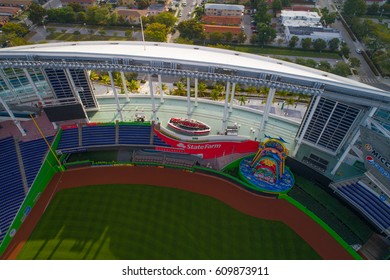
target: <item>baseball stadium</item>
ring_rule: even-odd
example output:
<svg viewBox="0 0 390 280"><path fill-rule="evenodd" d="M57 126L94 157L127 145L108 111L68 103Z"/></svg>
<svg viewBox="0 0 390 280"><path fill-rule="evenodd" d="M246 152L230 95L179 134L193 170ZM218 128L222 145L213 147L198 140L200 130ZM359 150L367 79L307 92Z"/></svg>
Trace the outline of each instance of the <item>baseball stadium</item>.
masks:
<svg viewBox="0 0 390 280"><path fill-rule="evenodd" d="M189 259L222 260L234 259L303 260L384 260L390 258L390 92L343 77L277 59L215 48L165 43L104 41L42 44L0 49L0 258L27 260L71 259L78 260L185 260ZM129 83L140 83L140 89L134 90ZM98 75L106 75L106 84L99 81ZM218 99L204 93L215 93L219 87ZM289 105L287 97L296 101Z"/></svg>

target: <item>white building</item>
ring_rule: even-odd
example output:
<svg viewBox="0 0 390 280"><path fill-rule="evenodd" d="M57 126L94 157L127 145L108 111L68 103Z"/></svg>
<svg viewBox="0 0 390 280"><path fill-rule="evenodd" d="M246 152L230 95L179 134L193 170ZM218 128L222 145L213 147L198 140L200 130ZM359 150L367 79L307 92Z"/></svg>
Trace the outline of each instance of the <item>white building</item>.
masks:
<svg viewBox="0 0 390 280"><path fill-rule="evenodd" d="M289 42L293 36L297 37L301 40L306 38L310 38L314 41L318 39L322 39L328 42L333 39L336 38L340 40L340 42L342 38L340 32L337 30L332 28L316 27L312 27L302 26L298 27L292 26L286 26L285 29L286 38Z"/></svg>
<svg viewBox="0 0 390 280"><path fill-rule="evenodd" d="M317 12L296 11L284 10L283 10L282 9L280 18L283 25L287 25L284 23L287 21L303 21L308 22L319 23L321 19Z"/></svg>

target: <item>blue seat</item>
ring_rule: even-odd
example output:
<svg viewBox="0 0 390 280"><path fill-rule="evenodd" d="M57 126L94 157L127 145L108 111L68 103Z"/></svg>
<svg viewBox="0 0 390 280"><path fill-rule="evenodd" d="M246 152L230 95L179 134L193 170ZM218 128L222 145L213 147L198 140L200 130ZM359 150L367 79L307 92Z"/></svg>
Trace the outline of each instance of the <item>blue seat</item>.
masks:
<svg viewBox="0 0 390 280"><path fill-rule="evenodd" d="M0 231L1 229L0 237L0 242L2 241L10 226L22 203L25 198L25 194L17 155L14 140L11 136L10 137L0 140Z"/></svg>
<svg viewBox="0 0 390 280"><path fill-rule="evenodd" d="M339 186L339 191L347 198L354 202L361 211L366 214L366 216L378 224L384 229L390 228L390 211L389 207L378 198L371 192L359 184L353 183L340 187Z"/></svg>

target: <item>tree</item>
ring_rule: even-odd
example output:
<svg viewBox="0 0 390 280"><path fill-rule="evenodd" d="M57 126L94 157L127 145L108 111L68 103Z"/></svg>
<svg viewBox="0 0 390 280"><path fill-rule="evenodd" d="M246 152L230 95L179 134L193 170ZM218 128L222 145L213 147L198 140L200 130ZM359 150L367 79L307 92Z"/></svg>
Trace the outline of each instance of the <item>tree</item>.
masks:
<svg viewBox="0 0 390 280"><path fill-rule="evenodd" d="M139 81L137 80L130 80L130 81L125 84L127 84L127 88L128 88L130 92L138 92L140 87Z"/></svg>
<svg viewBox="0 0 390 280"><path fill-rule="evenodd" d="M365 13L366 15L367 6L366 2L363 0L346 0L344 3L342 10L344 14L345 14L352 17L359 17L364 15Z"/></svg>
<svg viewBox="0 0 390 280"><path fill-rule="evenodd" d="M212 100L219 100L224 90L224 86L220 84L216 84L212 90L211 91L210 96Z"/></svg>
<svg viewBox="0 0 390 280"><path fill-rule="evenodd" d="M325 40L321 39L316 39L315 41L314 39L313 45L314 49L321 52L322 50L326 49L327 45Z"/></svg>
<svg viewBox="0 0 390 280"><path fill-rule="evenodd" d="M205 37L203 26L200 22L194 19L190 19L192 20L183 21L179 23L177 28L180 33L180 37L187 39L193 40L194 39L199 40L203 40Z"/></svg>
<svg viewBox="0 0 390 280"><path fill-rule="evenodd" d="M181 82L177 82L176 87L173 91L173 94L176 95L181 96L185 96L186 94L186 90L184 84Z"/></svg>
<svg viewBox="0 0 390 280"><path fill-rule="evenodd" d="M90 74L90 78L93 82L94 81L99 79L99 76L95 71L91 70Z"/></svg>
<svg viewBox="0 0 390 280"><path fill-rule="evenodd" d="M145 9L150 6L151 1L149 0L139 0L136 2L138 5L138 9Z"/></svg>
<svg viewBox="0 0 390 280"><path fill-rule="evenodd" d="M307 50L311 48L312 43L312 39L309 37L305 38L301 40L301 45L303 49Z"/></svg>
<svg viewBox="0 0 390 280"><path fill-rule="evenodd" d="M68 6L72 8L72 9L75 13L82 12L84 11L83 7L78 3L74 2L70 2L69 4L68 2Z"/></svg>
<svg viewBox="0 0 390 280"><path fill-rule="evenodd" d="M203 82L199 82L198 85L198 92L199 96L200 96L204 97L206 93L207 87L207 85Z"/></svg>
<svg viewBox="0 0 390 280"><path fill-rule="evenodd" d="M39 25L42 24L43 17L47 15L47 11L40 5L34 2L33 1L29 8L29 12L28 19L34 23Z"/></svg>
<svg viewBox="0 0 390 280"><path fill-rule="evenodd" d="M102 36L106 35L106 31L103 29L99 30L98 33Z"/></svg>
<svg viewBox="0 0 390 280"><path fill-rule="evenodd" d="M246 104L246 100L247 101L245 96L243 95L242 95L238 97L238 100L241 106L244 106Z"/></svg>
<svg viewBox="0 0 390 280"><path fill-rule="evenodd" d="M14 34L19 37L22 37L28 33L30 31L23 25L18 23L8 22L3 25L2 30L5 35L10 35Z"/></svg>
<svg viewBox="0 0 390 280"><path fill-rule="evenodd" d="M332 68L331 64L327 61L320 61L317 67L318 69L323 71L330 72Z"/></svg>
<svg viewBox="0 0 390 280"><path fill-rule="evenodd" d="M163 24L159 23L153 23L148 25L144 32L145 38L146 41L163 42L167 41L166 40L167 35L169 31L167 27Z"/></svg>
<svg viewBox="0 0 390 280"><path fill-rule="evenodd" d="M83 11L79 12L76 15L76 21L80 23L85 23L87 20L87 16L85 12Z"/></svg>
<svg viewBox="0 0 390 280"><path fill-rule="evenodd" d="M223 39L223 33L219 32L212 32L209 34L209 38L210 42L215 44L217 43L221 43Z"/></svg>
<svg viewBox="0 0 390 280"><path fill-rule="evenodd" d="M346 43L342 43L341 45L340 52L341 56L343 56L347 58L349 57L350 51L350 50Z"/></svg>
<svg viewBox="0 0 390 280"><path fill-rule="evenodd" d="M359 68L361 64L360 60L358 58L354 57L350 57L349 60L350 66L353 68Z"/></svg>
<svg viewBox="0 0 390 280"><path fill-rule="evenodd" d="M246 38L246 36L245 32L240 32L237 36L237 42L241 44L245 42Z"/></svg>
<svg viewBox="0 0 390 280"><path fill-rule="evenodd" d="M299 40L300 39L296 36L292 36L289 42L289 47L292 48L296 47L297 44Z"/></svg>
<svg viewBox="0 0 390 280"><path fill-rule="evenodd" d="M373 3L369 5L368 4L367 10L367 14L374 15L378 14L380 7L378 3Z"/></svg>
<svg viewBox="0 0 390 280"><path fill-rule="evenodd" d="M163 24L167 27L170 28L172 28L175 24L177 20L177 18L172 13L168 12L164 12L159 14L155 16L154 15L155 22Z"/></svg>
<svg viewBox="0 0 390 280"><path fill-rule="evenodd" d="M290 7L291 5L291 4L290 0L281 0L282 6L285 7Z"/></svg>
<svg viewBox="0 0 390 280"><path fill-rule="evenodd" d="M257 25L257 29L258 33L257 38L257 43L262 46L273 41L276 37L276 32L272 27L267 25L263 23L261 23Z"/></svg>
<svg viewBox="0 0 390 280"><path fill-rule="evenodd" d="M321 20L325 26L327 26L335 22L337 14L334 12L330 13L328 9L328 8L324 7L326 8L321 9L321 13L322 15Z"/></svg>
<svg viewBox="0 0 390 280"><path fill-rule="evenodd" d="M125 36L130 39L134 38L133 37L133 33L132 30L129 29L125 31Z"/></svg>
<svg viewBox="0 0 390 280"><path fill-rule="evenodd" d="M110 16L110 11L108 7L106 6L101 7L97 6L92 6L88 7L86 15L87 15L87 19L88 23L93 24L106 25Z"/></svg>
<svg viewBox="0 0 390 280"><path fill-rule="evenodd" d="M331 51L335 51L339 49L340 44L340 40L338 38L334 38L330 40L329 39L328 46Z"/></svg>
<svg viewBox="0 0 390 280"><path fill-rule="evenodd" d="M254 18L257 23L263 23L267 25L268 25L271 23L272 15L268 14L268 10L269 8L267 2L264 0L258 0L257 9L257 11Z"/></svg>
<svg viewBox="0 0 390 280"><path fill-rule="evenodd" d="M272 3L272 9L275 14L278 11L282 10L283 7L282 4L281 0L274 0Z"/></svg>
<svg viewBox="0 0 390 280"><path fill-rule="evenodd" d="M233 33L229 32L227 32L223 34L223 38L224 36L223 40L226 42L232 42L233 38Z"/></svg>
<svg viewBox="0 0 390 280"><path fill-rule="evenodd" d="M341 76L346 77L351 73L349 65L344 62L341 61L337 63L336 64L332 69L331 72L334 74Z"/></svg>
<svg viewBox="0 0 390 280"><path fill-rule="evenodd" d="M198 6L194 9L195 19L199 20L202 16L204 12L204 8L202 6Z"/></svg>

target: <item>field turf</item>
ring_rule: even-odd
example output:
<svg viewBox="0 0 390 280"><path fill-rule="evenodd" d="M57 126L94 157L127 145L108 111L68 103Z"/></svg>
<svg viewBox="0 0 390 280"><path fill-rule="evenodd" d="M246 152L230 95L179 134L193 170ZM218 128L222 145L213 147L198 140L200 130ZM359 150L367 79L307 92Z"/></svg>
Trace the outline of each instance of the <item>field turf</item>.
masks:
<svg viewBox="0 0 390 280"><path fill-rule="evenodd" d="M258 219L239 212L213 198L180 190L142 185L108 185L104 186L93 186L64 190L57 193L20 253L17 259L73 259L77 260L88 259L316 259L320 258L304 240L283 223Z"/></svg>

